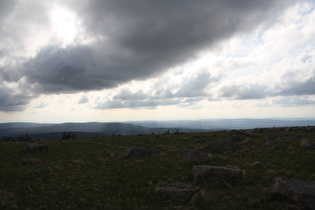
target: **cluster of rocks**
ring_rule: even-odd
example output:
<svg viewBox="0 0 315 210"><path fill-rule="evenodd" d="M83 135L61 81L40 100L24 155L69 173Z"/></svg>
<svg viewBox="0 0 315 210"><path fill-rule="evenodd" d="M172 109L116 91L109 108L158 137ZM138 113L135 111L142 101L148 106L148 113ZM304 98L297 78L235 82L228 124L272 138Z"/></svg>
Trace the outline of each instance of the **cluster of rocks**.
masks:
<svg viewBox="0 0 315 210"><path fill-rule="evenodd" d="M277 177L270 191L272 197L278 200L290 201L306 209L315 209L315 183L292 179L286 179ZM232 131L229 139L223 139L215 140L203 148L195 148L188 151L185 160L186 163L210 163L213 156L210 152L222 153L233 152L239 150L244 150L244 146L251 144L252 140L251 139L257 136L238 131ZM195 165L192 170L193 178L193 184L202 187L205 185L215 187L224 185L225 183L234 184L240 183L245 177L245 170L207 165ZM198 190L191 185L177 182L158 186L155 191L169 196L174 199L181 199L190 200L192 205L198 205L203 202L209 200L207 192ZM300 146L306 148L315 149L315 143L301 136L295 138L303 138L301 142ZM286 146L277 145L277 143L269 141L264 145L267 147L271 147L276 151L284 151L288 149ZM254 167L260 165L260 161L257 161L249 166ZM260 129L256 132L263 133L264 129ZM286 131L289 132L288 128Z"/></svg>
<svg viewBox="0 0 315 210"><path fill-rule="evenodd" d="M221 167L206 165L197 165L193 167L193 176L194 184L201 186L208 184L214 185L225 183L227 182L232 183L236 183L243 180L245 175L245 171L243 170ZM198 190L192 186L184 183L175 182L173 183L162 185L156 188L155 192L165 194L174 199L183 199L187 200L191 199L191 204L198 205L209 198L207 198L207 193L203 191Z"/></svg>
<svg viewBox="0 0 315 210"><path fill-rule="evenodd" d="M240 131L231 131L229 139L222 139L214 140L206 146L202 148L186 148L180 151L187 153L184 161L189 164L192 163L196 164L205 163L210 163L214 156L209 152L222 153L226 154L229 152L234 152L240 150L245 150L244 146L251 144L253 138L258 136ZM278 200L289 200L307 209L315 209L315 183L292 179L286 179L277 177L270 191L272 197ZM215 187L227 183L231 185L240 183L245 177L245 170L208 165L194 165L192 169L193 184L202 187L205 185ZM155 190L156 193L164 194L174 199L181 199L190 200L192 205L197 205L209 199L207 192L198 189L192 185L178 182L158 186ZM135 159L144 158L150 155L160 153L159 148L163 148L163 144L155 148L146 148L133 146L127 147L123 147L124 151L123 155L125 159ZM26 146L29 152L47 151L49 145L37 143L31 143ZM300 147L311 149L315 149L315 142L308 139L303 136L296 136L293 140L301 139ZM264 147L270 147L276 150L287 150L288 148L284 146L279 146L275 141L268 141ZM42 164L41 160L30 158L22 160L22 164ZM103 153L110 156L116 155L116 151L106 150ZM85 163L81 160L73 160L71 164L80 165ZM249 166L255 167L261 164L259 160ZM257 129L255 133L263 133L265 129ZM195 143L205 143L204 138ZM188 138L181 138L180 141L188 141ZM214 137L218 137L215 133ZM151 138L150 141L154 142ZM288 128L286 131L289 132Z"/></svg>

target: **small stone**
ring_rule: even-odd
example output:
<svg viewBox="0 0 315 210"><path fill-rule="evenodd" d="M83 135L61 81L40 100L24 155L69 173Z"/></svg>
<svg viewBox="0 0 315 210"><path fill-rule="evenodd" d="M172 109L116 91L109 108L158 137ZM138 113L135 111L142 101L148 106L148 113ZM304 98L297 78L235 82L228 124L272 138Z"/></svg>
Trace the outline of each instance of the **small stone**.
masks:
<svg viewBox="0 0 315 210"><path fill-rule="evenodd" d="M248 145L253 143L253 140L249 139L247 139L243 141L239 144L244 145Z"/></svg>
<svg viewBox="0 0 315 210"><path fill-rule="evenodd" d="M32 158L27 158L29 159L24 159L20 160L22 161L22 164L40 164L44 161L42 161L38 159Z"/></svg>
<svg viewBox="0 0 315 210"><path fill-rule="evenodd" d="M271 147L276 145L278 143L269 141L264 145L267 147Z"/></svg>
<svg viewBox="0 0 315 210"><path fill-rule="evenodd" d="M303 138L300 144L300 147L309 148L315 148L315 143L310 141L309 139L305 138Z"/></svg>
<svg viewBox="0 0 315 210"><path fill-rule="evenodd" d="M251 167L255 167L259 165L260 165L261 162L259 161L257 161L255 162L250 165Z"/></svg>
<svg viewBox="0 0 315 210"><path fill-rule="evenodd" d="M79 160L72 160L72 164L77 165L79 165L83 163L83 161Z"/></svg>
<svg viewBox="0 0 315 210"><path fill-rule="evenodd" d="M115 156L116 152L114 151L109 150L105 150L104 149L103 154L111 156Z"/></svg>

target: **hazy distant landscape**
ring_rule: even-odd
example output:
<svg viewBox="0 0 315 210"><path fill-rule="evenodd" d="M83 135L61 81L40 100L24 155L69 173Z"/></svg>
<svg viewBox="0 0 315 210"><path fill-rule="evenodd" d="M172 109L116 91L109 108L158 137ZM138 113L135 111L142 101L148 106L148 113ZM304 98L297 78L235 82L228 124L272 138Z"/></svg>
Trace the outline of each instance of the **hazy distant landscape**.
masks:
<svg viewBox="0 0 315 210"><path fill-rule="evenodd" d="M58 139L62 138L63 134L69 132L79 138L84 137L109 136L116 135L123 135L156 134L180 132L184 133L197 132L204 132L225 130L242 129L264 128L279 127L306 126L315 126L315 119L306 119L302 120L292 119L209 119L207 120L163 121L152 121L134 122L100 123L96 122L78 123L45 124L37 123L0 123L0 133L1 141L5 141L3 137L10 137L14 140L19 140L20 135L28 135L33 140L45 140Z"/></svg>

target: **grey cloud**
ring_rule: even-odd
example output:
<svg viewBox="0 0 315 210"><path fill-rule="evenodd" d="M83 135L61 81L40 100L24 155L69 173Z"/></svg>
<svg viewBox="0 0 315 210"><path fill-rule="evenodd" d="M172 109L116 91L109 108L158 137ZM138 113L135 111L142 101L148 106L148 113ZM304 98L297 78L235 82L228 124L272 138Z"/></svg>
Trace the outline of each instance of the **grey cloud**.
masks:
<svg viewBox="0 0 315 210"><path fill-rule="evenodd" d="M12 71L7 71L8 74L18 74L19 77L7 76L13 80L24 78L32 86L32 90L38 94L43 93L65 93L86 90L97 90L116 87L121 84L137 79L145 79L157 75L171 67L190 60L200 51L212 47L221 41L237 33L249 31L261 24L270 21L279 15L286 6L290 5L294 1L254 1L250 0L238 1L205 1L201 0L197 1L184 0L178 1L153 1L143 0L131 1L109 0L107 1L69 1L65 3L80 16L90 37L103 37L92 44L71 46L65 49L53 47L44 48L33 58L23 63L21 67L17 67ZM45 13L39 10L39 14L27 19L32 24L42 24L47 22ZM45 3L40 7L31 6L32 9L47 8ZM16 42L21 41L21 37L16 37ZM24 9L21 15L27 15ZM35 33L27 30L26 33ZM22 26L27 27L28 23ZM44 20L40 20L42 15Z"/></svg>
<svg viewBox="0 0 315 210"><path fill-rule="evenodd" d="M104 102L100 103L99 103L93 108L98 109L103 109L101 110L107 109L111 109L130 108L135 109L140 108L153 109L159 106L177 105L184 106L192 106L193 104L192 101L188 100L182 100L178 98L175 98L171 99L167 99L163 100L155 99L135 100L129 100L125 101L120 99L112 100L108 100ZM203 99L196 99L193 101L194 103L196 102Z"/></svg>
<svg viewBox="0 0 315 210"><path fill-rule="evenodd" d="M211 77L210 73L204 71L200 73L194 78L192 78L187 81L182 82L182 86L175 94L176 97L195 97L206 96L205 89L211 82L214 82L218 80L219 79Z"/></svg>
<svg viewBox="0 0 315 210"><path fill-rule="evenodd" d="M132 93L131 91L126 89L122 89L120 93L119 94L114 96L113 99L118 100L145 100L147 97L145 93L141 90L136 92L137 93Z"/></svg>
<svg viewBox="0 0 315 210"><path fill-rule="evenodd" d="M280 87L280 89L277 94L280 95L286 96L293 95L315 95L315 69L313 73L313 74L310 78L305 81L296 81L294 75L290 75L289 78L284 81L285 83L284 85L282 84L284 87Z"/></svg>
<svg viewBox="0 0 315 210"><path fill-rule="evenodd" d="M280 96L275 98L270 102L266 102L257 104L256 106L259 107L266 107L270 106L279 105L283 107L295 107L300 106L315 105L315 100L313 100L306 96Z"/></svg>
<svg viewBox="0 0 315 210"><path fill-rule="evenodd" d="M49 105L46 103L42 102L40 103L36 106L33 108L41 109L46 107Z"/></svg>
<svg viewBox="0 0 315 210"><path fill-rule="evenodd" d="M223 86L220 90L220 96L223 97L234 99L242 100L251 99L261 99L266 97L267 95L267 91L268 86L264 85L256 84L245 85L239 84L228 84L230 85Z"/></svg>
<svg viewBox="0 0 315 210"><path fill-rule="evenodd" d="M301 58L302 62L306 62L311 60L312 58L312 56L307 54L308 55L306 55Z"/></svg>
<svg viewBox="0 0 315 210"><path fill-rule="evenodd" d="M79 104L83 104L89 102L89 100L86 96L82 96L80 100L78 102Z"/></svg>

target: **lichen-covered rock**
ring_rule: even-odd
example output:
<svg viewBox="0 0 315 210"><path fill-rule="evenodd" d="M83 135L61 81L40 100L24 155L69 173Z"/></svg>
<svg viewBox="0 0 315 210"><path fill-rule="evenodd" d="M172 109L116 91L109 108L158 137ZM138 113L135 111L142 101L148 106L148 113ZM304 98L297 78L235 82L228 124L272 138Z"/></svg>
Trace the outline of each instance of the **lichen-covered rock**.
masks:
<svg viewBox="0 0 315 210"><path fill-rule="evenodd" d="M313 182L307 182L300 180L290 179L286 179L278 177L277 177L273 186L272 185L271 193L273 197L279 200L285 200L289 199L304 207L308 209L315 209L315 183Z"/></svg>
<svg viewBox="0 0 315 210"><path fill-rule="evenodd" d="M174 199L184 199L186 200L191 198L193 194L197 192L197 190L191 186L189 185L177 182L175 183L173 183L159 186L155 191L156 192L168 195L169 196Z"/></svg>
<svg viewBox="0 0 315 210"><path fill-rule="evenodd" d="M194 183L198 184L207 183L215 183L227 181L234 181L241 180L244 178L245 172L244 170L234 169L230 168L213 166L203 165L198 165L193 167L193 175Z"/></svg>
<svg viewBox="0 0 315 210"><path fill-rule="evenodd" d="M185 160L187 163L191 163L204 162L209 160L213 158L213 157L210 153L206 152L206 150L199 148L195 149L194 149L188 152L186 156Z"/></svg>

